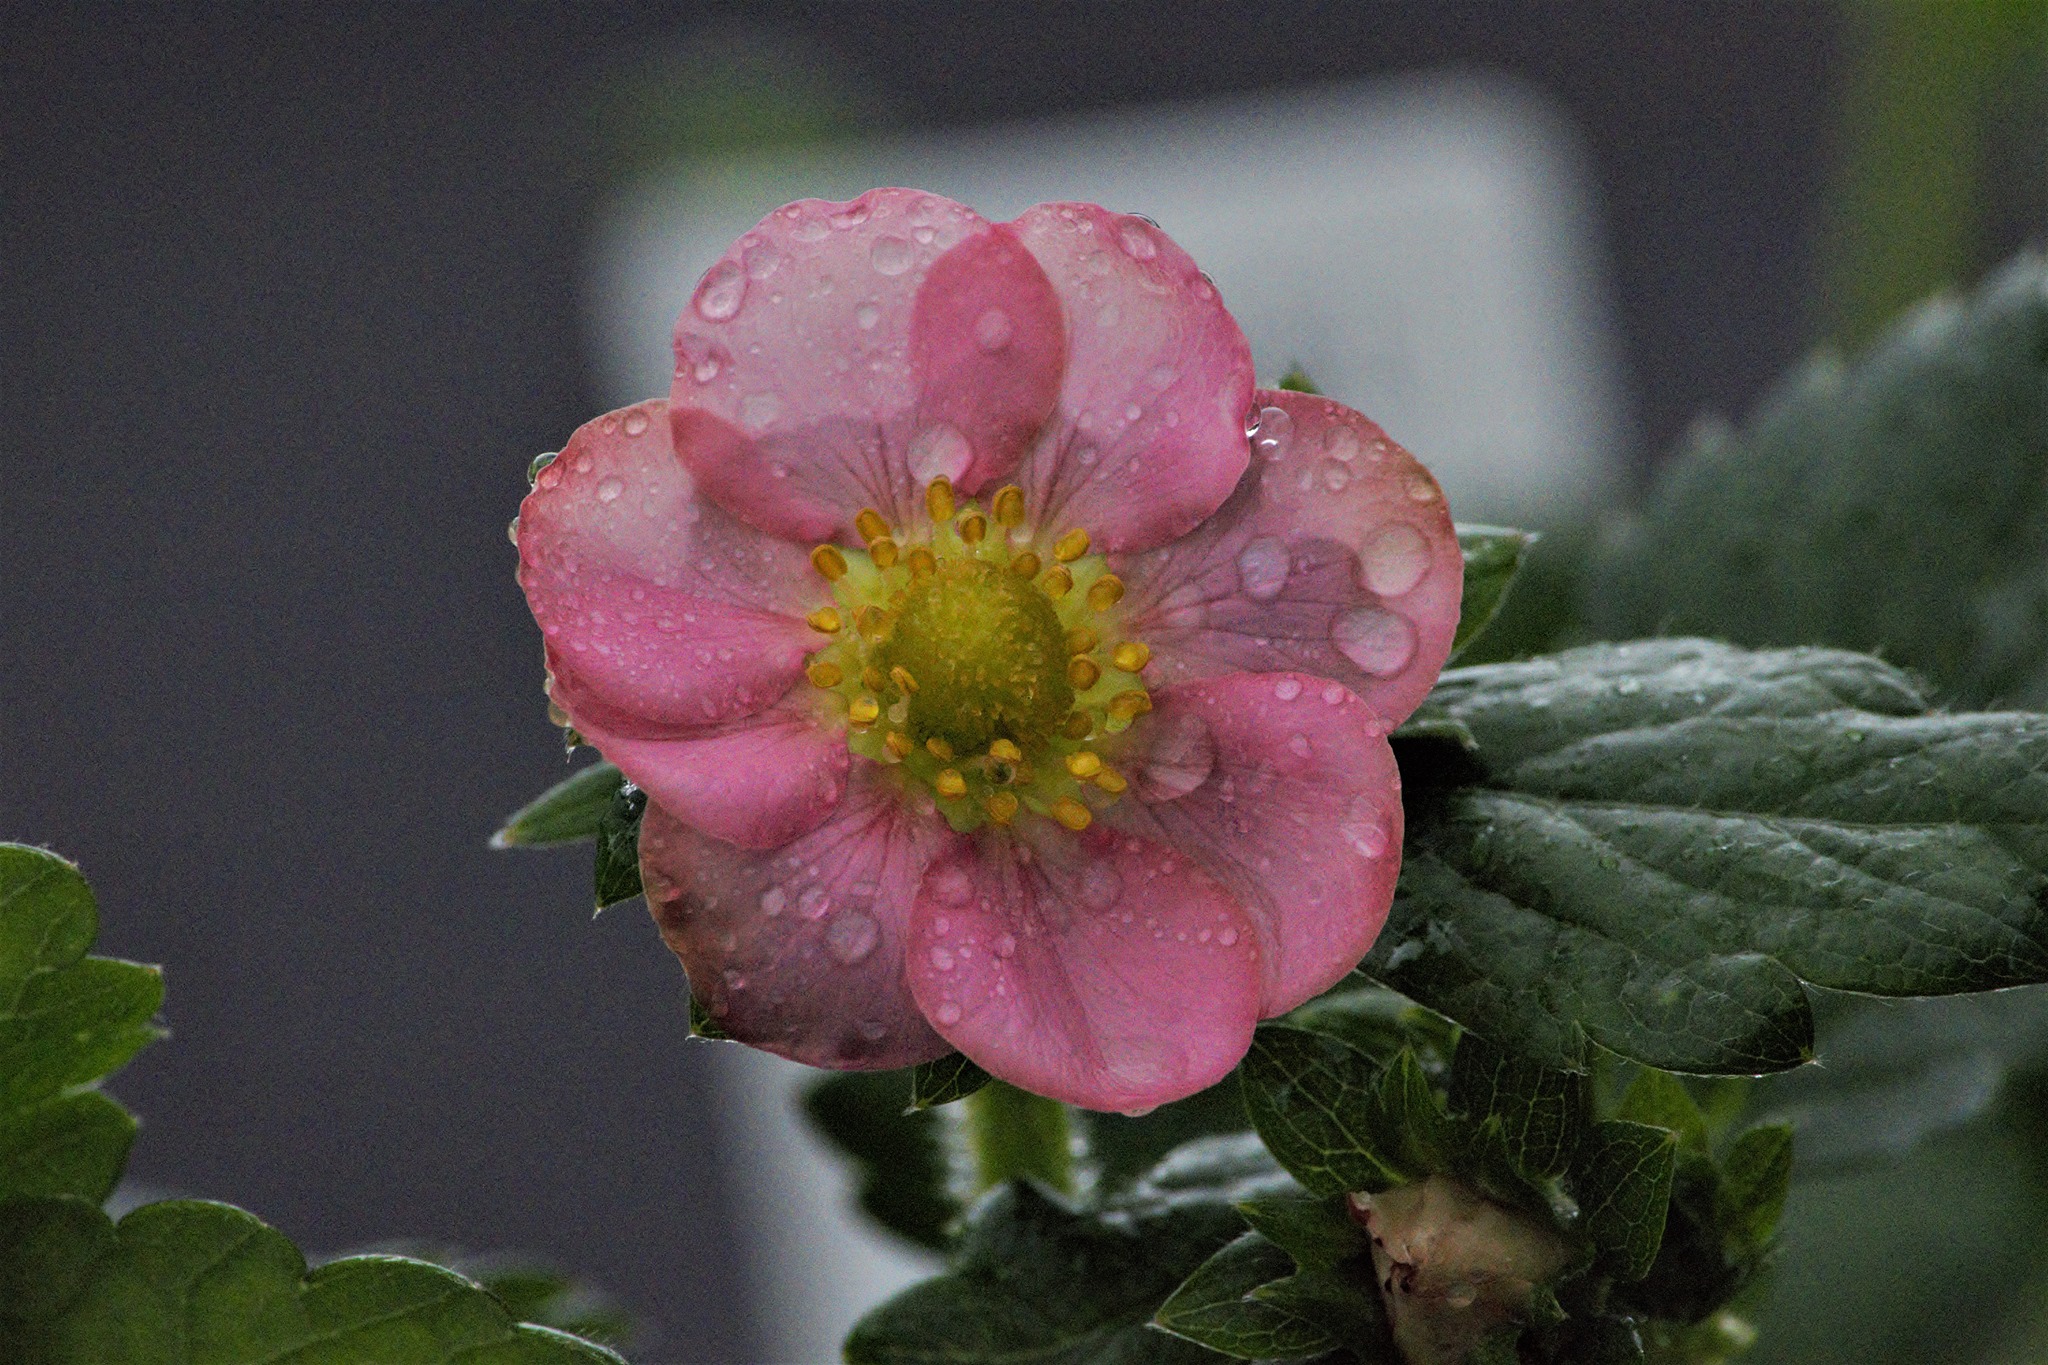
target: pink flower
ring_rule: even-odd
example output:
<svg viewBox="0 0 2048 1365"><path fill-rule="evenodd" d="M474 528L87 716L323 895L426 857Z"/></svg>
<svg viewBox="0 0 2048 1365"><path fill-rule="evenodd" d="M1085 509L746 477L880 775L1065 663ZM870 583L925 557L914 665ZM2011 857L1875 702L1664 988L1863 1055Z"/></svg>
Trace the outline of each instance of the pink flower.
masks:
<svg viewBox="0 0 2048 1365"><path fill-rule="evenodd" d="M1002 225L927 193L882 188L844 205L806 200L772 212L705 274L676 329L672 393L586 424L540 474L519 518L520 580L546 639L550 694L578 730L650 796L639 843L649 904L701 1002L734 1038L820 1067L897 1068L958 1049L993 1074L1039 1094L1103 1110L1149 1107L1212 1085L1243 1056L1256 1021L1290 1010L1347 974L1374 940L1390 905L1403 837L1398 774L1385 737L1426 695L1450 649L1461 594L1462 562L1438 486L1413 458L1357 413L1320 397L1255 389L1247 343L1211 284L1154 224L1084 204L1043 204Z"/></svg>

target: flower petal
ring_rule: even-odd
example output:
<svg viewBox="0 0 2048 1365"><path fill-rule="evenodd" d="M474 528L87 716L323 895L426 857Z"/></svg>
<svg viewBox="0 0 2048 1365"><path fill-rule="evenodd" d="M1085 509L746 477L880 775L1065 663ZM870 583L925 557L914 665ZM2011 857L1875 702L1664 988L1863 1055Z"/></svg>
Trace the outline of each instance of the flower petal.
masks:
<svg viewBox="0 0 2048 1365"><path fill-rule="evenodd" d="M771 852L745 851L696 831L650 801L640 828L640 857L648 904L665 941L685 966L694 996L724 1031L737 1040L807 1064L843 1069L887 1069L928 1061L949 1051L915 1005L903 974L905 925L920 877L936 849L951 837L934 811L916 809L878 765L861 764L838 807L817 829Z"/></svg>
<svg viewBox="0 0 2048 1365"><path fill-rule="evenodd" d="M1301 671L1336 680L1369 703L1390 728L1406 718L1428 693L1449 654L1461 604L1463 561L1441 492L1427 471L1367 418L1319 396L1261 390L1261 418L1252 466L1223 508L1186 538L1114 564L1126 583L1125 630L1152 646L1151 680L1170 682L1223 673Z"/></svg>
<svg viewBox="0 0 2048 1365"><path fill-rule="evenodd" d="M1089 203L1047 203L1028 210L1011 224L1050 277L1066 313L1067 359L1057 409L1019 472L1035 524L1053 530L1082 526L1105 549L1142 550L1184 533L1224 502L1248 463L1245 423L1255 383L1249 345L1212 284L1165 234L1143 218L1114 214Z"/></svg>
<svg viewBox="0 0 2048 1365"><path fill-rule="evenodd" d="M1403 829L1400 777L1379 716L1337 682L1298 674L1233 674L1168 687L1154 693L1155 711L1131 731L1132 745L1117 757L1140 799L1110 806L1103 819L1180 852L1196 862L1239 902L1256 929L1262 949L1262 1018L1284 1013L1329 988L1356 966L1385 923L1399 871Z"/></svg>
<svg viewBox="0 0 2048 1365"><path fill-rule="evenodd" d="M710 730L679 737L643 737L611 731L571 713L585 739L672 816L715 838L749 849L775 848L818 826L840 804L850 759L842 718L820 713L818 702L801 683L772 708Z"/></svg>
<svg viewBox="0 0 2048 1365"><path fill-rule="evenodd" d="M548 644L559 697L580 722L583 710L605 713L613 725L705 726L763 709L785 693L821 640L803 621L806 594L823 599L823 586L810 570L804 548L760 534L696 497L691 477L672 452L665 403L655 400L614 412L580 427L523 501L518 524L519 580Z"/></svg>
<svg viewBox="0 0 2048 1365"><path fill-rule="evenodd" d="M955 842L926 873L911 919L907 972L919 1006L946 1039L993 1075L1039 1094L1097 1110L1135 1110L1182 1098L1220 1080L1245 1053L1258 1015L1259 977L1255 936L1238 906L1203 872L1154 843L1097 829L1075 837L1049 828L1033 842L993 835Z"/></svg>
<svg viewBox="0 0 2048 1365"><path fill-rule="evenodd" d="M899 526L922 514L921 486L942 473L969 493L1010 473L1053 405L1065 347L1059 304L1041 268L1008 229L992 226L961 204L916 191L878 188L847 204L800 200L768 215L707 272L675 328L676 367L671 399L679 449L710 497L746 521L780 535L814 541L844 534L862 506L874 507Z"/></svg>

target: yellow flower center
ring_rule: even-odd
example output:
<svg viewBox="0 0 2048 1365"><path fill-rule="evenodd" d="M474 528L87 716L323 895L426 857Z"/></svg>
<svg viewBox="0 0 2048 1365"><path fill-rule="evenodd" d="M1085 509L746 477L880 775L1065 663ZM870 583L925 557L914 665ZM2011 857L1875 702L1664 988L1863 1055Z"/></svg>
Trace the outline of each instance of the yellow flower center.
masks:
<svg viewBox="0 0 2048 1365"><path fill-rule="evenodd" d="M1080 831L1128 782L1099 752L1100 743L1152 708L1138 676L1151 659L1143 642L1120 638L1118 605L1124 588L1082 530L1069 530L1045 547L1026 526L1022 489L1008 485L995 494L986 513L939 478L925 490L929 525L895 528L871 508L855 518L866 551L821 544L811 562L831 586L833 601L810 614L810 625L833 640L812 656L807 676L842 704L852 750L929 789L954 828L968 831L990 820L1007 825L1026 810Z"/></svg>

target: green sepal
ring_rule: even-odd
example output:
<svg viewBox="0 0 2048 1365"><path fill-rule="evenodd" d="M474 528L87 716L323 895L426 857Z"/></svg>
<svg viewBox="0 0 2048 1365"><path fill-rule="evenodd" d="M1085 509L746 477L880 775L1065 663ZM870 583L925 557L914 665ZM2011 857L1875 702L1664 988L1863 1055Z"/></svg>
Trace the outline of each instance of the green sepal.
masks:
<svg viewBox="0 0 2048 1365"><path fill-rule="evenodd" d="M602 761L574 773L507 817L490 841L493 848L554 846L598 837L605 813L625 779L617 767Z"/></svg>
<svg viewBox="0 0 2048 1365"><path fill-rule="evenodd" d="M1280 390L1320 396L1322 392L1315 384L1303 366L1297 362L1290 365L1275 387Z"/></svg>
<svg viewBox="0 0 2048 1365"><path fill-rule="evenodd" d="M692 991L689 997L689 1029L691 1037L709 1041L730 1041L730 1036Z"/></svg>
<svg viewBox="0 0 2048 1365"><path fill-rule="evenodd" d="M1288 1253L1255 1232L1247 1232L1221 1249L1192 1273L1161 1306L1152 1322L1162 1330L1232 1358L1257 1361L1317 1355L1345 1344L1332 1331L1282 1305L1253 1297L1254 1291L1294 1274L1294 1262Z"/></svg>
<svg viewBox="0 0 2048 1365"><path fill-rule="evenodd" d="M612 905L634 898L643 892L638 853L639 830L647 802L645 793L630 784L623 784L614 791L606 805L597 830L594 870L595 907L599 913Z"/></svg>
<svg viewBox="0 0 2048 1365"><path fill-rule="evenodd" d="M1667 1130L1624 1120L1606 1120L1594 1125L1576 1157L1573 1185L1583 1193L1581 1206L1586 1233L1600 1252L1600 1263L1620 1280L1640 1280L1649 1274L1662 1241L1676 1163L1677 1138Z"/></svg>
<svg viewBox="0 0 2048 1365"><path fill-rule="evenodd" d="M911 1068L911 1083L908 1107L913 1112L956 1102L987 1086L992 1079L986 1071L959 1052L953 1052L932 1062L920 1063Z"/></svg>
<svg viewBox="0 0 2048 1365"><path fill-rule="evenodd" d="M1530 548L1539 538L1536 533L1490 525L1458 524L1456 532L1463 559L1464 578L1459 621L1454 636L1450 658L1454 662L1497 616Z"/></svg>

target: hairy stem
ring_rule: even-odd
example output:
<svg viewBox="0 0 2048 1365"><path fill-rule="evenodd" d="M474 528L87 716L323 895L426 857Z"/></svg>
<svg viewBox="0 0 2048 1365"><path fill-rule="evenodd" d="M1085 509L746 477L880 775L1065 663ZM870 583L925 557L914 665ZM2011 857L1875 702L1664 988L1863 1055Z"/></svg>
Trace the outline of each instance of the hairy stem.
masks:
<svg viewBox="0 0 2048 1365"><path fill-rule="evenodd" d="M965 1137L974 1165L975 1189L978 1193L1013 1177L1028 1176L1064 1193L1073 1190L1073 1162L1068 1111L1061 1103L1025 1092L1000 1081L994 1081L965 1099Z"/></svg>

